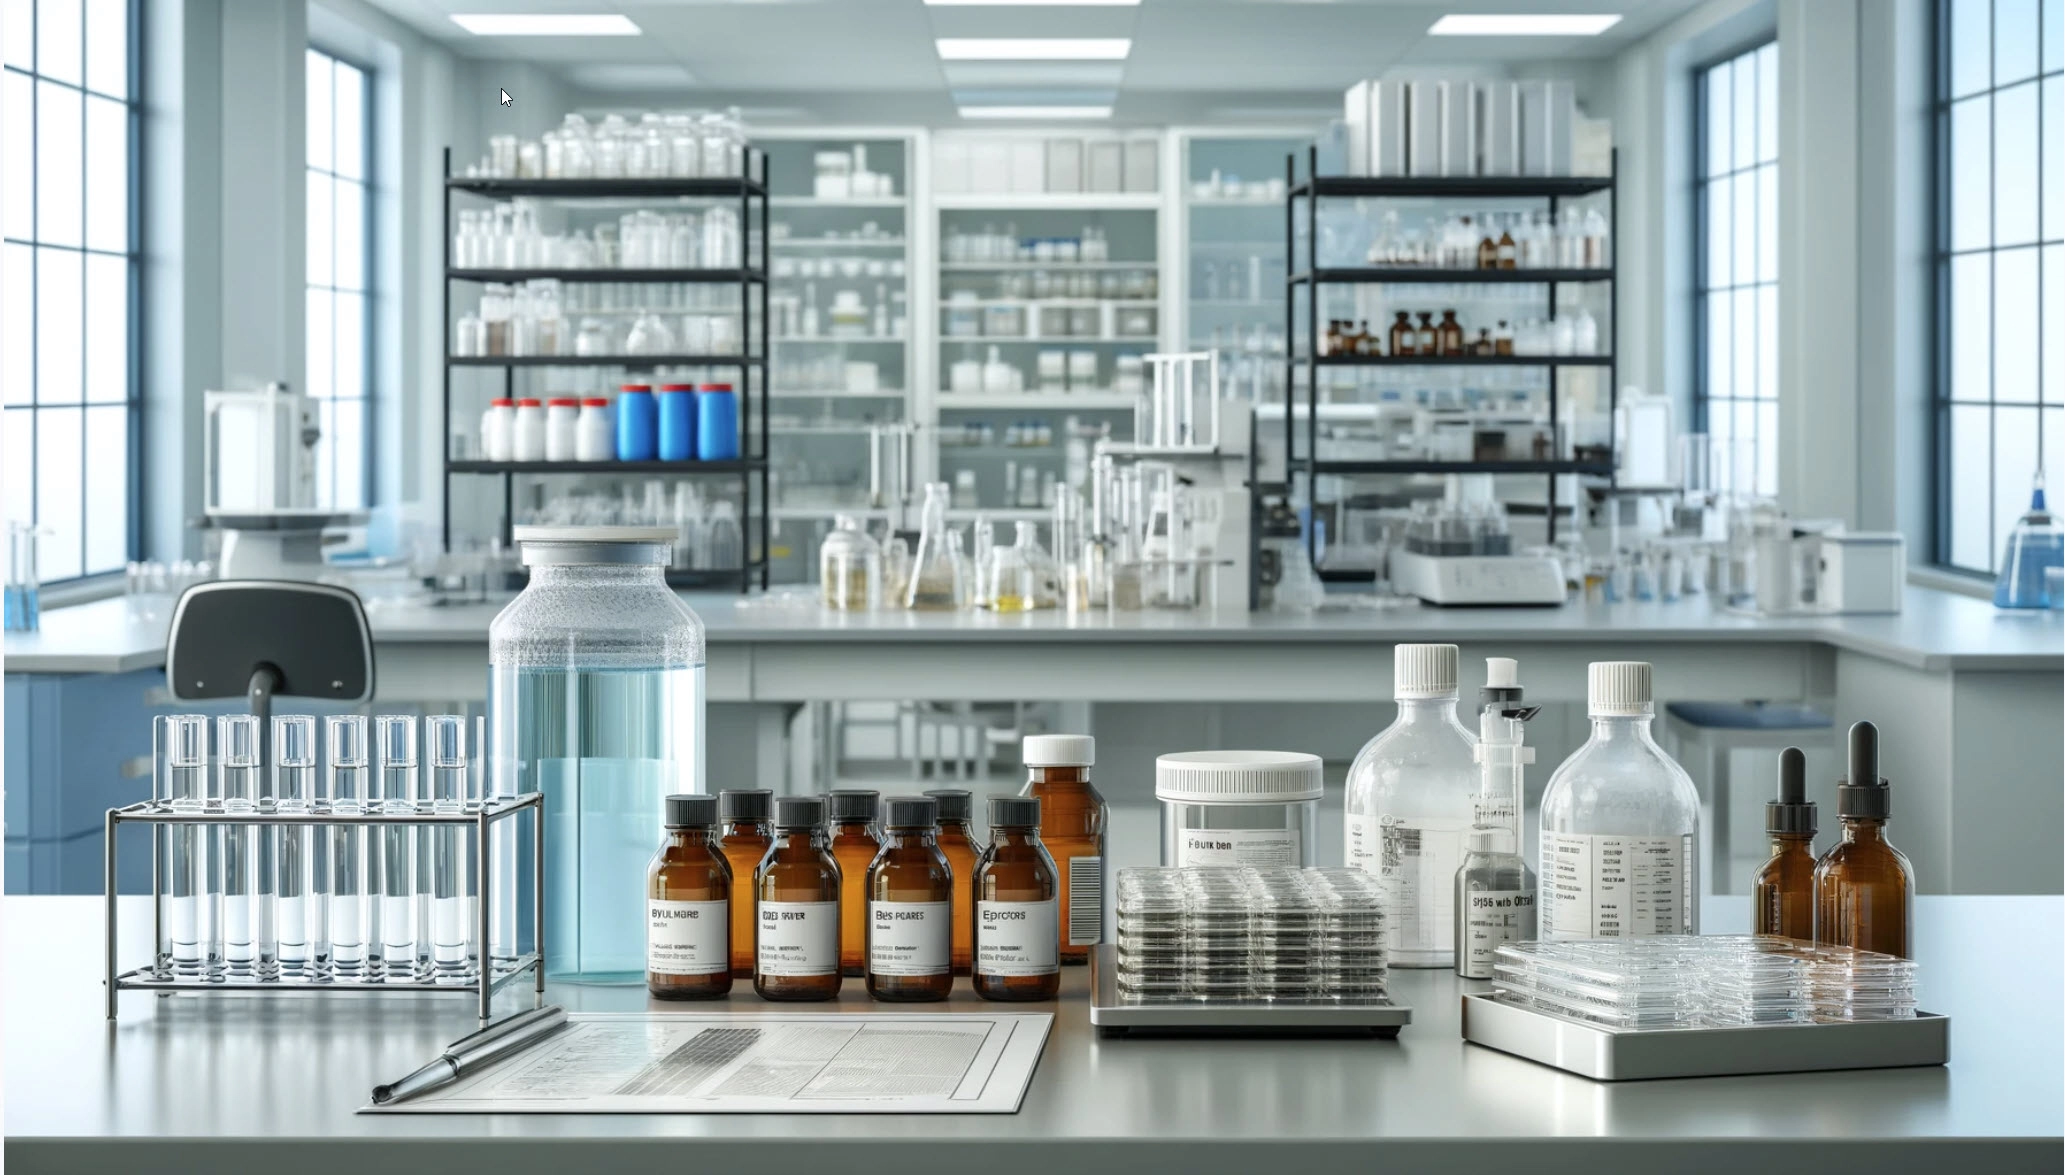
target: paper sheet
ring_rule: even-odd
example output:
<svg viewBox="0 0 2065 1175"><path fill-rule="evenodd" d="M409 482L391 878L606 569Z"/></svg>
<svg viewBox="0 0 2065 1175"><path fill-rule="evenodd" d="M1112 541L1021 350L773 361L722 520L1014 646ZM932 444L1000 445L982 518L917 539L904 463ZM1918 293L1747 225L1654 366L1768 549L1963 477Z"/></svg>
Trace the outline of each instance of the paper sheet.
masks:
<svg viewBox="0 0 2065 1175"><path fill-rule="evenodd" d="M1050 1014L850 1014L724 1013L574 1013L565 1029L524 1051L404 1103L362 1109L376 1113L1016 1113L1051 1026Z"/></svg>

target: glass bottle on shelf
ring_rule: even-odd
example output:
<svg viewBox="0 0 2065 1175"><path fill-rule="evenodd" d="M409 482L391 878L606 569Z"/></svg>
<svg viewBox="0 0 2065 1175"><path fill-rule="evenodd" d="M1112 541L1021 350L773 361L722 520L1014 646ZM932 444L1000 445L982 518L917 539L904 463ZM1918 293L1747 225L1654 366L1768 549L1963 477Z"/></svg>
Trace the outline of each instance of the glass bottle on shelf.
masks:
<svg viewBox="0 0 2065 1175"><path fill-rule="evenodd" d="M1382 355L1381 338L1369 330L1367 320L1359 320L1358 325L1356 354L1373 356Z"/></svg>
<svg viewBox="0 0 2065 1175"><path fill-rule="evenodd" d="M1433 321L1432 312L1417 312L1420 321L1415 338L1414 347L1414 354L1427 356L1438 355L1440 351L1438 335L1438 331Z"/></svg>
<svg viewBox="0 0 2065 1175"><path fill-rule="evenodd" d="M1493 269L1498 267L1499 259L1499 242L1491 233L1491 227L1488 219L1484 225L1482 234L1477 244L1475 264L1477 269Z"/></svg>
<svg viewBox="0 0 2065 1175"><path fill-rule="evenodd" d="M935 482L926 484L921 511L920 539L912 559L908 587L903 598L904 607L911 610L955 610L965 595L960 579L961 569L948 546L946 516L949 488L947 483Z"/></svg>
<svg viewBox="0 0 2065 1175"><path fill-rule="evenodd" d="M1394 357L1411 356L1417 353L1417 334L1409 320L1409 311L1398 311L1390 331L1390 352Z"/></svg>
<svg viewBox="0 0 2065 1175"><path fill-rule="evenodd" d="M1438 335L1438 353L1447 356L1459 356L1465 354L1463 329L1457 320L1455 309L1443 310Z"/></svg>
<svg viewBox="0 0 2065 1175"><path fill-rule="evenodd" d="M1490 357L1496 353L1496 345L1492 338L1490 328L1480 328L1479 336L1472 345L1471 353L1480 357Z"/></svg>
<svg viewBox="0 0 2065 1175"><path fill-rule="evenodd" d="M1518 259L1518 246L1511 230L1510 222L1501 229L1497 243L1496 260L1498 269L1517 269Z"/></svg>
<svg viewBox="0 0 2065 1175"><path fill-rule="evenodd" d="M1501 356L1512 356L1515 352L1515 335L1512 327L1507 320L1499 320L1493 337L1495 354Z"/></svg>

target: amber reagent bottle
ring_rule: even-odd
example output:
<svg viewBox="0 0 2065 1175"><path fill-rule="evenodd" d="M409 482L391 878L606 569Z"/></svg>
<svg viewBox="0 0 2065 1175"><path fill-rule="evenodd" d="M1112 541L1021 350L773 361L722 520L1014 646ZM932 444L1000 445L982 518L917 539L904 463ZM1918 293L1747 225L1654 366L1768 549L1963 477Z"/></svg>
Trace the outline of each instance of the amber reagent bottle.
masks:
<svg viewBox="0 0 2065 1175"><path fill-rule="evenodd" d="M732 871L713 839L718 806L713 796L673 795L664 799L666 838L649 866L647 878L648 937L647 948L647 988L652 997L669 1000L708 999L728 995L733 979L728 961Z"/></svg>
<svg viewBox="0 0 2065 1175"><path fill-rule="evenodd" d="M754 986L757 993L768 1000L793 1001L835 999L842 983L839 964L841 887L840 870L827 847L822 827L826 803L819 797L779 797L775 804L775 836L756 874L757 916Z"/></svg>
<svg viewBox="0 0 2065 1175"><path fill-rule="evenodd" d="M866 941L866 872L881 848L873 827L879 816L880 794L869 789L832 790L826 797L831 852L842 874L840 949L841 974L858 977L865 973Z"/></svg>
<svg viewBox="0 0 2065 1175"><path fill-rule="evenodd" d="M1058 880L1053 860L1040 841L1041 803L1027 796L993 797L988 811L993 840L976 867L974 882L977 943L974 988L980 997L1001 1002L1054 999L1060 988L1059 949Z"/></svg>
<svg viewBox="0 0 2065 1175"><path fill-rule="evenodd" d="M1094 738L1082 735L1036 735L1023 739L1023 757L1031 778L1020 794L1041 800L1040 836L1056 865L1059 883L1061 963L1087 964L1091 947L1103 940L1104 874L1104 838L1108 817L1105 802L1089 781L1088 768L1094 764Z"/></svg>
<svg viewBox="0 0 2065 1175"><path fill-rule="evenodd" d="M953 873L952 948L952 969L955 976L971 975L974 944L972 910L974 873L983 848L972 833L973 794L963 789L936 789L923 793L938 804L936 840Z"/></svg>
<svg viewBox="0 0 2065 1175"><path fill-rule="evenodd" d="M1820 942L1912 958L1912 910L1915 890L1912 867L1904 855L1885 838L1885 824L1890 812L1889 783L1879 776L1878 736L1872 723L1860 722L1852 726L1849 737L1849 775L1839 782L1838 793L1842 840L1824 855L1815 869L1816 939Z"/></svg>
<svg viewBox="0 0 2065 1175"><path fill-rule="evenodd" d="M764 789L723 790L718 797L721 826L720 850L730 865L735 882L731 914L731 967L734 978L750 978L753 974L755 926L757 906L751 882L771 843L773 791Z"/></svg>
<svg viewBox="0 0 2065 1175"><path fill-rule="evenodd" d="M1806 800L1805 755L1797 748L1786 748L1781 755L1778 799L1767 803L1767 832L1770 842L1770 856L1758 869L1752 883L1754 932L1812 941L1814 936L1814 874L1816 866L1812 845L1817 826L1816 805Z"/></svg>
<svg viewBox="0 0 2065 1175"><path fill-rule="evenodd" d="M952 989L951 951L952 869L936 842L937 802L927 797L895 797L887 800L882 845L865 878L868 903L866 984L871 997L886 1001L934 1001L946 999Z"/></svg>

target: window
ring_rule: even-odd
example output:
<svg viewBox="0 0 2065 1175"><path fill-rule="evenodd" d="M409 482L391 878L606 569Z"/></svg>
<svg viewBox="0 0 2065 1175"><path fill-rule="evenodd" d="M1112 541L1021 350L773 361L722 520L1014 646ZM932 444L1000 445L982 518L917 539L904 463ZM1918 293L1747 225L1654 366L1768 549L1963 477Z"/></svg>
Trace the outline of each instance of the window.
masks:
<svg viewBox="0 0 2065 1175"><path fill-rule="evenodd" d="M1777 44L1773 42L1708 67L1697 77L1696 196L1698 235L1696 318L1695 418L1713 443L1715 484L1722 490L1744 488L1768 496L1778 489Z"/></svg>
<svg viewBox="0 0 2065 1175"><path fill-rule="evenodd" d="M307 171L306 352L308 393L317 400L322 437L317 447L317 498L320 506L346 510L366 506L371 455L372 299L370 148L370 77L368 71L320 51L309 50L306 63Z"/></svg>
<svg viewBox="0 0 2065 1175"><path fill-rule="evenodd" d="M2014 522L2028 507L2032 475L2052 456L2065 457L2065 371L2056 347L2065 295L2065 81L2060 81L2065 25L2058 0L1939 0L1937 38L1936 169L1936 561L1956 569L1991 574Z"/></svg>
<svg viewBox="0 0 2065 1175"><path fill-rule="evenodd" d="M4 449L0 455L7 515L41 527L38 574L47 583L118 570L137 555L137 444L140 401L135 359L138 265L135 156L137 125L134 12L127 0L9 0L0 9L4 67L0 77L0 245L0 400L4 400Z"/></svg>

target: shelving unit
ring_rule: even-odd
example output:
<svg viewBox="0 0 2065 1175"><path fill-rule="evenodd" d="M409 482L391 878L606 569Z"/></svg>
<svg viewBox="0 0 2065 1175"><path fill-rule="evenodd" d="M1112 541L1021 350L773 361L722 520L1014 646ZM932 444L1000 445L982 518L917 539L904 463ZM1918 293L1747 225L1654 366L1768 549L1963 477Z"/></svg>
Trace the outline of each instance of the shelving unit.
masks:
<svg viewBox="0 0 2065 1175"><path fill-rule="evenodd" d="M1286 160L1285 248L1296 255L1300 206L1305 209L1302 265L1285 277L1285 319L1293 324L1290 352L1285 359L1285 385L1296 396L1302 366L1306 438L1302 457L1297 443L1296 412L1283 413L1288 490L1301 472L1305 477L1305 500L1316 514L1320 475L1430 474L1527 474L1547 477L1547 526L1553 542L1558 514L1557 483L1560 476L1577 475L1613 480L1615 467L1611 430L1607 429L1606 460L1439 461L1435 460L1317 461L1320 367L1492 369L1535 368L1548 372L1548 409L1551 434L1558 428L1562 393L1558 373L1573 368L1605 369L1609 420L1618 400L1617 361L1615 355L1385 356L1320 354L1320 294L1328 285L1529 284L1546 286L1548 318L1555 319L1559 284L1595 283L1607 286L1607 337L1617 345L1617 263L1619 252L1616 177L1361 177L1317 175L1317 148L1307 150L1304 182L1299 182L1297 153ZM1552 223L1564 199L1605 194L1613 267L1580 269L1550 268L1491 270L1388 266L1320 266L1318 255L1319 202L1324 198L1544 200ZM1317 527L1305 526L1307 554L1317 564ZM1296 318L1303 291L1304 320Z"/></svg>
<svg viewBox="0 0 2065 1175"><path fill-rule="evenodd" d="M452 479L461 476L494 476L502 479L500 530L504 542L510 539L514 510L514 485L518 476L581 475L736 478L739 490L739 522L745 548L737 570L670 572L669 581L681 586L736 586L742 592L768 584L770 529L766 366L769 354L767 161L764 152L748 147L743 176L732 178L600 179L483 179L452 176L450 148L444 151L442 328L445 334L441 414L443 425L443 543L448 550L452 540ZM516 371L527 367L606 367L649 369L664 367L736 368L741 457L735 460L702 462L499 462L453 458L453 371L465 368L501 369L504 396L514 396ZM455 356L451 351L454 284L516 283L545 278L574 283L737 285L739 291L740 337L746 342L739 353L618 356ZM452 265L454 194L494 199L529 197L564 201L654 203L691 199L736 201L747 264L738 268L672 269L459 268Z"/></svg>

